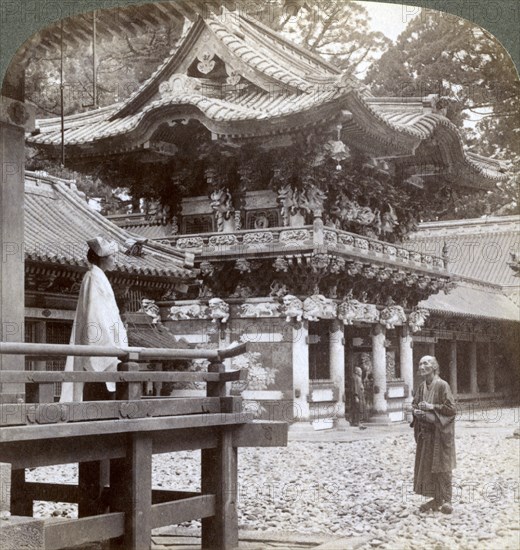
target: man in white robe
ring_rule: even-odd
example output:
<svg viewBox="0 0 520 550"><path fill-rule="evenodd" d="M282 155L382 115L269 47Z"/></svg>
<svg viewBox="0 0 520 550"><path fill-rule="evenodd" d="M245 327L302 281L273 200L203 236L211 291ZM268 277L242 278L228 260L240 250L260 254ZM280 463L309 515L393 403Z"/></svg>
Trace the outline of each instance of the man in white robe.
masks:
<svg viewBox="0 0 520 550"><path fill-rule="evenodd" d="M125 327L120 317L113 290L105 274L106 270L114 269L115 263L115 255L117 251L117 244L106 240L101 236L86 242L90 245L87 257L90 263L89 270L85 275L81 285L76 312L71 335L70 344L115 347L127 347L127 335ZM116 371L119 360L115 357L79 357L69 356L66 361L65 371ZM60 402L75 401L83 401L83 383L62 383ZM110 392L115 392L115 382L106 382L106 389Z"/></svg>

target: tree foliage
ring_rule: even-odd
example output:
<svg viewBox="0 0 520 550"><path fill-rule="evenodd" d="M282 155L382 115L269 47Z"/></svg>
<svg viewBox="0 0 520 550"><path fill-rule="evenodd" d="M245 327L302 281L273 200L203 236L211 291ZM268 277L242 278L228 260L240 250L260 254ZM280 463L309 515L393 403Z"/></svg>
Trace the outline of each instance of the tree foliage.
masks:
<svg viewBox="0 0 520 550"><path fill-rule="evenodd" d="M469 146L478 153L509 161L511 165L511 175L508 181L501 183L490 193L466 193L459 190L453 192L453 207L447 210L445 217L473 217L488 214L509 214L519 212L518 180L520 153L520 141L518 131L520 124L520 80L511 58L497 40L484 30L467 21L441 12L423 10L420 16L413 19L399 37L395 45L389 48L368 72L365 80L375 95L410 96L423 97L434 93L448 100L448 116L464 133Z"/></svg>
<svg viewBox="0 0 520 550"><path fill-rule="evenodd" d="M371 30L368 12L359 2L340 0L315 0L290 2L278 1L266 3L255 15L262 21L281 33L288 39L325 59L349 74L356 74L362 71L386 50L391 42L384 34Z"/></svg>

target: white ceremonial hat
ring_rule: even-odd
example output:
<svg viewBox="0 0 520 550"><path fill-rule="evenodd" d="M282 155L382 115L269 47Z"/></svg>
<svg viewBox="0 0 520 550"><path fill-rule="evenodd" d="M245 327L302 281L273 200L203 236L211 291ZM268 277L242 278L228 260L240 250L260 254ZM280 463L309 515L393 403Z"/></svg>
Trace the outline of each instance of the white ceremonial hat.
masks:
<svg viewBox="0 0 520 550"><path fill-rule="evenodd" d="M96 254L100 257L104 257L112 255L118 253L118 244L114 241L109 241L103 237L99 236L89 240L88 239L87 243L90 249Z"/></svg>

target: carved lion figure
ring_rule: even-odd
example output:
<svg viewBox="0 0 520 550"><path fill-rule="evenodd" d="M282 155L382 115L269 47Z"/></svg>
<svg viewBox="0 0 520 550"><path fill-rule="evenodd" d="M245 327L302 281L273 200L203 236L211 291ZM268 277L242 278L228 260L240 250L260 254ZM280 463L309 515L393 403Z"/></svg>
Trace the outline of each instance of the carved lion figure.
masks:
<svg viewBox="0 0 520 550"><path fill-rule="evenodd" d="M352 299L348 299L338 305L338 318L343 321L344 325L352 325L355 320L362 320L364 309L364 304L356 300Z"/></svg>
<svg viewBox="0 0 520 550"><path fill-rule="evenodd" d="M411 329L413 333L420 331L424 325L430 313L427 309L423 308L418 308L409 314L408 324Z"/></svg>
<svg viewBox="0 0 520 550"><path fill-rule="evenodd" d="M142 299L141 304L141 311L145 313L152 318L152 324L157 324L161 322L160 315L160 308L156 305L154 300L146 299Z"/></svg>
<svg viewBox="0 0 520 550"><path fill-rule="evenodd" d="M302 321L303 317L303 303L300 299L293 295L287 294L283 299L282 309L282 313L286 316L286 321L289 322L293 317L297 322Z"/></svg>
<svg viewBox="0 0 520 550"><path fill-rule="evenodd" d="M311 321L317 321L321 318L328 319L335 318L337 313L337 308L336 303L322 295L316 294L309 297L303 302L304 316L307 319Z"/></svg>
<svg viewBox="0 0 520 550"><path fill-rule="evenodd" d="M219 298L211 298L208 303L209 309L209 315L212 319L212 322L216 323L219 319L222 323L226 323L229 318L230 314L229 304L228 304Z"/></svg>
<svg viewBox="0 0 520 550"><path fill-rule="evenodd" d="M380 320L382 324L384 324L387 329L392 329L396 326L406 322L406 315L402 307L397 305L391 305L382 310L380 314Z"/></svg>

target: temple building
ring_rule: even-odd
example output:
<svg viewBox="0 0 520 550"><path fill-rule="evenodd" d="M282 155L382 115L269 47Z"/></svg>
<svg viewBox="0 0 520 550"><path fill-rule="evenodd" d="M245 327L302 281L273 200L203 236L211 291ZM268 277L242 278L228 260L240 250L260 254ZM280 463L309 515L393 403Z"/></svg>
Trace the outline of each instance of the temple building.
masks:
<svg viewBox="0 0 520 550"><path fill-rule="evenodd" d="M184 254L193 259L199 277L182 292L161 287L159 271L152 277L158 286L141 287L139 299L155 299L164 326L193 344L230 345L234 342L249 342L249 351L240 366L249 369L247 384L236 387L259 417L309 422L318 430L341 422L348 410L353 367L361 366L373 421L386 422L404 420L403 406L411 400L417 351L440 352L445 370L466 389L465 373L470 371L469 393L479 393L475 366L482 349L494 358L506 333L500 326L514 326L514 311L500 288L492 282L463 281L469 290L459 296L460 273L451 270L447 248L420 250L416 245L428 236L419 232L415 241L406 239L443 184L485 190L507 177L502 163L466 151L457 127L448 119L442 97L374 97L368 88L317 56L293 44L254 19L226 10L187 22L177 46L144 84L123 103L65 117L63 133L60 119L38 120L26 143L54 158L63 139L67 166L105 179L115 186L126 186L148 198L148 212L115 215L110 218L129 235L147 237L163 259L172 254L171 269L185 269L175 264ZM461 310L464 300L471 302L482 292L494 307L476 314ZM452 295L459 303L451 317L435 300L447 303ZM487 393L495 393L491 373L487 375ZM460 316L469 319L467 331L460 323Z"/></svg>
<svg viewBox="0 0 520 550"><path fill-rule="evenodd" d="M519 354L520 304L518 279L510 264L520 251L520 216L484 217L485 218L422 223L417 232L410 235L406 245L414 251L436 253L444 248L448 258L450 272L456 277L457 285L447 296L442 293L431 296L419 305L430 311L430 316L422 332L413 338L417 357L425 353L435 354L441 363L441 375L449 382L459 401L497 402L513 400L518 393L519 374L518 363Z"/></svg>
<svg viewBox="0 0 520 550"><path fill-rule="evenodd" d="M184 293L195 277L193 253L173 249L155 242L144 242L111 222L87 205L86 199L76 188L74 183L39 172L25 172L25 239L23 253L25 261L25 295L24 328L26 342L69 344L80 284L88 265L86 258L88 247L86 241L100 235L118 244L119 251L116 256L116 268L107 274L113 288L122 317L128 326L128 341L121 344L142 347L181 347L185 346L153 318L154 309L146 299L154 301L167 298L173 293ZM65 360L34 361L27 359L26 368L38 370L59 370L64 368ZM60 385L55 384L55 397L59 397Z"/></svg>

